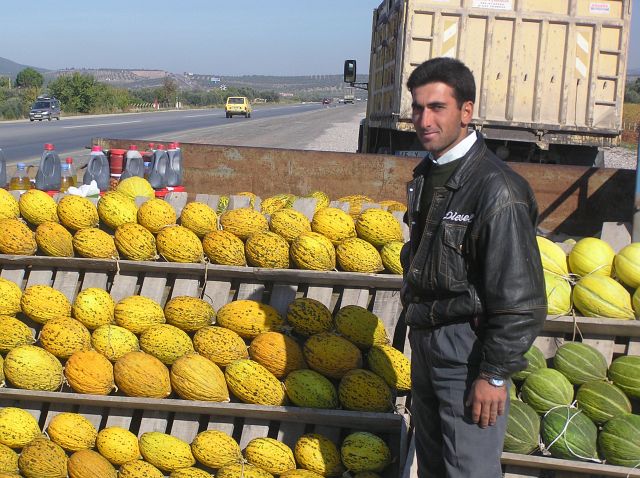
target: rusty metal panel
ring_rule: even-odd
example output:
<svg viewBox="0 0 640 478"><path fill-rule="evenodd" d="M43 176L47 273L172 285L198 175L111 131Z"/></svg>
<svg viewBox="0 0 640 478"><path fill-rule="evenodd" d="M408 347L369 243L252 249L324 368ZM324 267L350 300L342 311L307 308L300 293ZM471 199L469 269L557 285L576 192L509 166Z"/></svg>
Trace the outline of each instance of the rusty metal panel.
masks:
<svg viewBox="0 0 640 478"><path fill-rule="evenodd" d="M196 194L225 194L250 191L264 198L277 193L289 193L305 195L314 190L324 190L332 199L351 194L364 194L376 200L391 199L406 202L406 182L411 179L413 169L420 161L415 158L364 154L227 146L206 144L182 143L185 171L185 186L192 201ZM604 222L630 222L632 218L635 186L635 171L540 164L508 163L530 183L538 201L542 229L578 236L596 235ZM106 148L126 148L131 144L137 144L140 149L144 149L149 140L111 139L94 138L94 144L99 144Z"/></svg>
<svg viewBox="0 0 640 478"><path fill-rule="evenodd" d="M615 136L620 134L632 0L384 0L374 13L368 120L373 128L411 129L411 97L405 85L409 75L422 61L441 56L460 58L473 71L477 88L474 124L485 128L513 127L538 133L555 132L557 137L576 133ZM587 136L588 144L598 145L597 137Z"/></svg>

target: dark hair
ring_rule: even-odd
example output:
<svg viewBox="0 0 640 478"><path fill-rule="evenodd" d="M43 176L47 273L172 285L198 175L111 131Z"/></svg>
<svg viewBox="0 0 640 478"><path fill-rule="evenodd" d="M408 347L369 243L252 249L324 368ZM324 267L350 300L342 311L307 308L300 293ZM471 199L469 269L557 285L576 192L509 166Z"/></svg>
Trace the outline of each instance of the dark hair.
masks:
<svg viewBox="0 0 640 478"><path fill-rule="evenodd" d="M453 88L455 97L459 108L467 101L475 102L476 89L473 74L465 64L456 59L445 57L438 57L426 61L421 64L411 73L407 82L407 87L411 92L415 88L431 83L438 82L444 83Z"/></svg>

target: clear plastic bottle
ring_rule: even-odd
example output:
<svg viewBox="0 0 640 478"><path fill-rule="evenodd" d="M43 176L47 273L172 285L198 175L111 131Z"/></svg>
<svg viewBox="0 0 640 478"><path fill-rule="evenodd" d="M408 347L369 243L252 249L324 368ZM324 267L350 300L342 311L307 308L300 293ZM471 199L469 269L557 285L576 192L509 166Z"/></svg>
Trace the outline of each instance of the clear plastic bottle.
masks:
<svg viewBox="0 0 640 478"><path fill-rule="evenodd" d="M75 180L71 174L70 167L69 163L64 163L61 167L61 177L60 192L67 192L68 188L75 185Z"/></svg>
<svg viewBox="0 0 640 478"><path fill-rule="evenodd" d="M7 186L6 160L4 153L0 147L0 187L3 188Z"/></svg>
<svg viewBox="0 0 640 478"><path fill-rule="evenodd" d="M25 191L33 188L33 185L27 173L25 163L18 163L15 171L9 183L9 190Z"/></svg>
<svg viewBox="0 0 640 478"><path fill-rule="evenodd" d="M44 150L42 154L38 170L36 174L35 183L37 189L45 191L57 191L61 180L61 163L59 157L56 152L53 144L48 143L44 145Z"/></svg>
<svg viewBox="0 0 640 478"><path fill-rule="evenodd" d="M71 186L76 186L77 184L77 173L73 164L73 159L72 157L68 157L65 159L65 163L69 165L69 173L70 179L72 182Z"/></svg>

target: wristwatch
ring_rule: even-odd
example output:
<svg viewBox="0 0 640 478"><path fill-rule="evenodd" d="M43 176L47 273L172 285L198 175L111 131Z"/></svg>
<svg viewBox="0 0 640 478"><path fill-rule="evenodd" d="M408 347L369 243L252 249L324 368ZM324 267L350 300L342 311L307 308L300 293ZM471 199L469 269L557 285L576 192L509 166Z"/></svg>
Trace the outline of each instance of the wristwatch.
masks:
<svg viewBox="0 0 640 478"><path fill-rule="evenodd" d="M484 379L485 380L491 385L498 388L504 386L505 384L505 380L497 377L484 374L480 374L480 378Z"/></svg>

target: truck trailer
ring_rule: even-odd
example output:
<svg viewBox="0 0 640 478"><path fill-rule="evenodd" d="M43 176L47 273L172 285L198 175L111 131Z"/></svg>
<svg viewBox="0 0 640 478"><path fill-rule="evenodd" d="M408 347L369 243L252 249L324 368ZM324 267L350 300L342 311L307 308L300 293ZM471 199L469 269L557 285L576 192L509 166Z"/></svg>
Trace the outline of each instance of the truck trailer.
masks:
<svg viewBox="0 0 640 478"><path fill-rule="evenodd" d="M422 155L422 147L416 140L411 119L411 95L405 86L409 75L422 62L435 57L454 57L465 63L472 70L476 83L477 94L472 127L483 134L491 149L501 158L510 161L603 166L603 148L617 146L620 140L632 0L384 0L373 13L367 112L361 127L359 152L401 155ZM358 86L354 59L345 61L345 81Z"/></svg>

